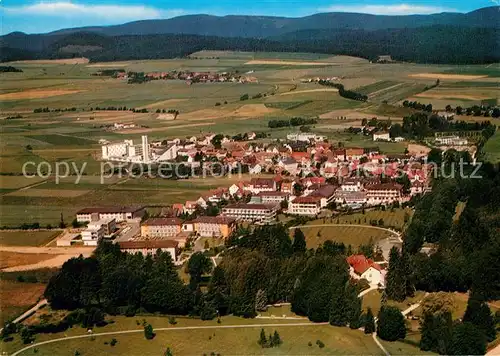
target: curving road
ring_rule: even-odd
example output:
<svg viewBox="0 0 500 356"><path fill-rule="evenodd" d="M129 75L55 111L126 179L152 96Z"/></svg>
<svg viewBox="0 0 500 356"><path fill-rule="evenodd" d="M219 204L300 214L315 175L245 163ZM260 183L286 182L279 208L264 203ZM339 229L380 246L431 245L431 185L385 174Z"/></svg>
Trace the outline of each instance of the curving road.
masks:
<svg viewBox="0 0 500 356"><path fill-rule="evenodd" d="M179 331L186 330L209 329L243 328L256 328L271 327L308 326L329 325L329 323L313 323L309 322L307 323L290 323L268 324L235 325L200 326L186 327L178 327L156 328L154 330L155 332L166 331ZM11 356L16 356L32 348L48 344L75 339L80 339L101 336L106 336L127 334L136 333L143 333L145 329L135 329L133 330L129 330L110 332L96 333L73 336L49 340L32 344L21 349L13 353Z"/></svg>

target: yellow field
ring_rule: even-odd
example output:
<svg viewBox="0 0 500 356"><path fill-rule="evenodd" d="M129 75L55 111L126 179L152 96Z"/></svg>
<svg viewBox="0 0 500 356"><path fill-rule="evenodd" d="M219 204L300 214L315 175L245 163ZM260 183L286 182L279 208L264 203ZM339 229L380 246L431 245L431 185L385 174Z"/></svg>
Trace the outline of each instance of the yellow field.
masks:
<svg viewBox="0 0 500 356"><path fill-rule="evenodd" d="M337 64L329 62L324 62L302 61L295 61L273 60L252 60L247 62L246 61L245 65L281 65L302 66L314 66L337 65Z"/></svg>
<svg viewBox="0 0 500 356"><path fill-rule="evenodd" d="M465 75L453 74L431 73L419 73L417 74L410 74L409 77L415 78L432 79L437 80L435 79L446 80L472 80L484 78L489 77L486 75Z"/></svg>
<svg viewBox="0 0 500 356"><path fill-rule="evenodd" d="M82 90L69 90L57 89L55 90L29 90L17 92L12 93L0 94L0 100L27 100L44 98L48 97L65 95L78 93Z"/></svg>
<svg viewBox="0 0 500 356"><path fill-rule="evenodd" d="M30 189L21 190L6 194L7 196L30 197L51 197L68 198L72 198L84 195L90 192L90 190L76 190L62 189L58 190L46 189L39 189L34 188Z"/></svg>

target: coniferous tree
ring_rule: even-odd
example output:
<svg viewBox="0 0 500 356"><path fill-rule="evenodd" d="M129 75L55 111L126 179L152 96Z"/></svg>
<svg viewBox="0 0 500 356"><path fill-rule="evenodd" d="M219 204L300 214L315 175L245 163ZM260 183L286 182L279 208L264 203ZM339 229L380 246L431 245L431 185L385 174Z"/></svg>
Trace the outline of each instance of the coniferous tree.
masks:
<svg viewBox="0 0 500 356"><path fill-rule="evenodd" d="M405 321L404 317L401 312L397 307L385 306L381 308L381 309L378 315L377 330L377 336L383 340L390 341L394 341L406 338L406 330Z"/></svg>
<svg viewBox="0 0 500 356"><path fill-rule="evenodd" d="M477 326L484 334L489 342L495 340L496 336L496 327L495 322L489 307L486 303L473 294L472 293L469 297L466 310L463 317L463 322L469 322Z"/></svg>
<svg viewBox="0 0 500 356"><path fill-rule="evenodd" d="M371 309L372 308L368 308L365 318L364 329L365 334L370 334L374 333L376 328L375 325L375 321L373 313Z"/></svg>
<svg viewBox="0 0 500 356"><path fill-rule="evenodd" d="M449 311L439 312L435 314L429 311L424 313L420 328L421 336L420 345L420 349L424 351L432 351L441 354L445 354L450 341L452 325L452 316Z"/></svg>
<svg viewBox="0 0 500 356"><path fill-rule="evenodd" d="M386 292L388 299L399 301L404 301L406 292L406 287L402 273L400 260L401 258L398 248L395 246L391 248L389 258L389 266L386 281Z"/></svg>
<svg viewBox="0 0 500 356"><path fill-rule="evenodd" d="M447 349L447 354L452 355L485 355L487 343L485 336L481 330L471 323L466 322L454 325L451 332L451 338L449 347Z"/></svg>
<svg viewBox="0 0 500 356"><path fill-rule="evenodd" d="M277 347L281 345L282 343L282 341L278 332L275 330L272 338L273 344L273 345Z"/></svg>
<svg viewBox="0 0 500 356"><path fill-rule="evenodd" d="M301 229L295 229L294 232L294 238L292 246L294 254L295 253L305 253L306 249L306 243L305 236Z"/></svg>
<svg viewBox="0 0 500 356"><path fill-rule="evenodd" d="M260 333L260 337L258 343L262 348L267 347L268 342L266 336L264 329L262 328Z"/></svg>

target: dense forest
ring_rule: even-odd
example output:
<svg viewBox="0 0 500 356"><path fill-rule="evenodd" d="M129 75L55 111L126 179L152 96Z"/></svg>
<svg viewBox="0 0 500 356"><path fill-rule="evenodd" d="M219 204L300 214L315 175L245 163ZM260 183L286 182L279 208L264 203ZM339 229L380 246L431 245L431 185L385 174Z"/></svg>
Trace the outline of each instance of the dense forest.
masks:
<svg viewBox="0 0 500 356"><path fill-rule="evenodd" d="M400 29L386 29L373 31L340 29L332 30L303 30L271 39L232 37L221 37L181 34L127 35L110 37L94 33L83 32L66 35L28 35L16 33L4 36L0 39L0 61L6 61L18 59L65 58L76 56L84 56L93 61L109 61L139 59L152 59L184 57L200 50L229 50L267 52L309 52L355 56L375 60L381 55L390 54L395 60L425 63L467 64L496 62L500 60L500 49L497 44L500 30L495 28L474 28L437 25L428 27Z"/></svg>

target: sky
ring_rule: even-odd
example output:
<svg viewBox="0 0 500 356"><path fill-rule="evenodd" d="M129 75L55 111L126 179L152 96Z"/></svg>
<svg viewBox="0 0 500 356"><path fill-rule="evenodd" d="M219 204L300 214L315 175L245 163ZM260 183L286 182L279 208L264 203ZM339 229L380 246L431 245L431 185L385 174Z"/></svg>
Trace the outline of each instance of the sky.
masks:
<svg viewBox="0 0 500 356"><path fill-rule="evenodd" d="M171 18L176 16L201 13L221 16L232 14L261 15L297 17L304 16L320 12L355 12L376 14L393 15L426 14L444 12L468 12L480 8L500 4L500 0L329 0L188 0L75 0L0 0L0 33L4 34L16 31L20 31L28 33L44 33L59 29L84 26L107 25L119 24L132 21L147 19Z"/></svg>

